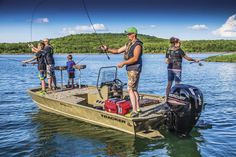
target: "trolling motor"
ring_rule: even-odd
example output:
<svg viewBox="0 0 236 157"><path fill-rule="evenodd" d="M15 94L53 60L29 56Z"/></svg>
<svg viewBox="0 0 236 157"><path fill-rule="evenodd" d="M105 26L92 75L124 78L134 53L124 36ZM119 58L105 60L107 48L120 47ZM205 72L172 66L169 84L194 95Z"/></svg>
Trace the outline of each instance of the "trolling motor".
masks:
<svg viewBox="0 0 236 157"><path fill-rule="evenodd" d="M195 125L199 118L203 107L203 95L201 91L196 87L184 84L178 84L173 87L172 87L168 98L167 105L169 106L169 110L167 111L167 115L166 124L169 130L172 131L179 133L183 135L188 135L189 133Z"/></svg>

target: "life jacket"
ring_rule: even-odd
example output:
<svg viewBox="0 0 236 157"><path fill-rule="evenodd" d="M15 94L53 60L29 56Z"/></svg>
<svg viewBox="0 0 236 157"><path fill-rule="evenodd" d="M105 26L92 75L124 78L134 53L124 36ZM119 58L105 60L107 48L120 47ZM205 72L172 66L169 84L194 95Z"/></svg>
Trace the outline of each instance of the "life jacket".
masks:
<svg viewBox="0 0 236 157"><path fill-rule="evenodd" d="M40 50L40 51L36 53L37 60L38 64L38 70L46 70L46 52L44 50Z"/></svg>
<svg viewBox="0 0 236 157"><path fill-rule="evenodd" d="M126 70L129 71L141 71L142 69L142 49L143 45L142 47L143 44L138 38L134 43L130 42L129 41L126 45L126 50L124 54L124 59L127 60L133 57L134 55L134 50L137 45L140 45L141 47L141 53L139 57L137 62L133 64L127 65L126 66Z"/></svg>
<svg viewBox="0 0 236 157"><path fill-rule="evenodd" d="M46 57L45 55L46 59L46 64L49 65L54 65L55 63L53 55L54 54L53 47L50 45L46 46L45 46L44 50L46 51Z"/></svg>

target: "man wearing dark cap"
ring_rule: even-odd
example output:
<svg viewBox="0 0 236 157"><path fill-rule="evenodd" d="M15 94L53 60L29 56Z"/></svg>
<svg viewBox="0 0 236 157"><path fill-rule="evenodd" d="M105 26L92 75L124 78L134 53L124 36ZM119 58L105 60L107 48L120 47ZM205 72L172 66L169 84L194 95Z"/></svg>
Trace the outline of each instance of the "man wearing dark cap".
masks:
<svg viewBox="0 0 236 157"><path fill-rule="evenodd" d="M109 48L109 47L105 45L101 46L101 49L105 51L111 52L113 54L117 54L124 53L124 61L121 62L116 65L120 68L122 68L125 64L126 68L128 77L128 91L133 109L133 110L130 115L132 117L138 116L139 111L140 113L139 102L139 95L137 90L138 88L138 84L140 76L140 74L142 70L142 58L143 44L137 37L138 30L134 27L129 27L125 32L129 40L125 45L118 49Z"/></svg>
<svg viewBox="0 0 236 157"><path fill-rule="evenodd" d="M167 51L166 53L166 57L165 61L168 65L167 70L168 68L168 83L166 89L166 102L168 98L168 97L172 84L172 83L175 79L175 84L179 84L181 82L182 64L182 58L184 58L189 61L199 62L199 60L198 59L194 59L190 57L187 56L185 52L181 49L181 44L180 39L179 39L175 37L171 37L170 40L170 47Z"/></svg>

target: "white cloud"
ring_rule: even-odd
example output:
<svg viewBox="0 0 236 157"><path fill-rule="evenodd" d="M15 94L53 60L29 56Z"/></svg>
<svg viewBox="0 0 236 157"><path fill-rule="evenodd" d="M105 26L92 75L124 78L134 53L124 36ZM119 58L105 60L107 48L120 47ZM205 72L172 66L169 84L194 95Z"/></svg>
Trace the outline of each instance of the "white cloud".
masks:
<svg viewBox="0 0 236 157"><path fill-rule="evenodd" d="M215 35L223 37L236 37L236 14L235 14L231 16L230 16L224 24L219 28L212 32Z"/></svg>
<svg viewBox="0 0 236 157"><path fill-rule="evenodd" d="M155 24L151 25L142 25L137 28L144 29L151 29L149 28L153 29L151 28L157 28L157 25L153 25Z"/></svg>
<svg viewBox="0 0 236 157"><path fill-rule="evenodd" d="M158 26L154 25L150 25L151 28L156 28Z"/></svg>
<svg viewBox="0 0 236 157"><path fill-rule="evenodd" d="M206 30L209 28L204 24L198 24L188 27L189 29L196 30Z"/></svg>
<svg viewBox="0 0 236 157"><path fill-rule="evenodd" d="M47 18L36 18L38 19L34 19L33 22L36 23L49 23L49 19Z"/></svg>
<svg viewBox="0 0 236 157"><path fill-rule="evenodd" d="M78 25L74 27L66 27L62 29L64 30L62 30L64 34L72 34L83 33L87 33L95 31L93 29L94 26L94 29L97 31L106 31L107 29L104 24L93 24L93 26L92 28L92 25Z"/></svg>

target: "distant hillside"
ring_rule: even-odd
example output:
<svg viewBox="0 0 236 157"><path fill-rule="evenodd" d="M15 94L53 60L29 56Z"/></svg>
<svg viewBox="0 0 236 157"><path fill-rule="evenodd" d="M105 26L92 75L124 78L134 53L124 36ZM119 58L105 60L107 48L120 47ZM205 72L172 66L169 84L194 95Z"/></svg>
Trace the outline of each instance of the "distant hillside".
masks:
<svg viewBox="0 0 236 157"><path fill-rule="evenodd" d="M71 35L50 40L52 44L56 53L99 53L98 47L101 45L99 39L97 38L101 39L102 43L106 44L113 48L118 48L122 46L127 42L127 38L125 34L111 33L107 33L103 34L98 34L98 38L95 34L83 34ZM236 51L236 40L194 40L190 41L182 41L182 48L187 52L222 52L229 51L227 52ZM144 53L164 53L169 45L169 40L146 35L139 35L139 38L143 41L144 45ZM0 53L30 53L30 49L27 46L28 43L0 43ZM36 45L37 41L32 43Z"/></svg>

